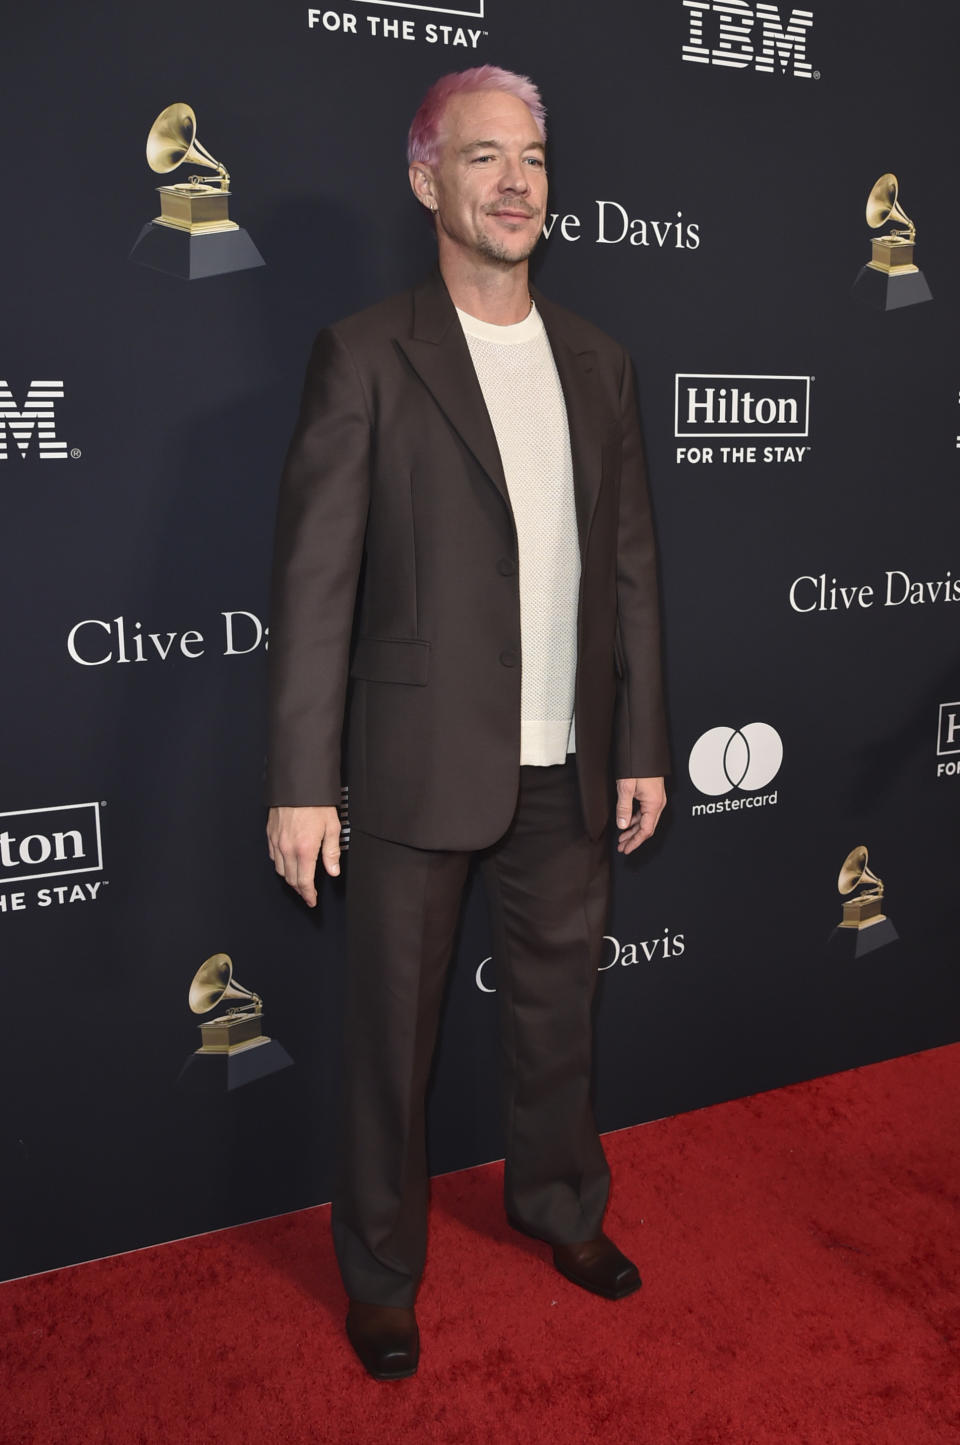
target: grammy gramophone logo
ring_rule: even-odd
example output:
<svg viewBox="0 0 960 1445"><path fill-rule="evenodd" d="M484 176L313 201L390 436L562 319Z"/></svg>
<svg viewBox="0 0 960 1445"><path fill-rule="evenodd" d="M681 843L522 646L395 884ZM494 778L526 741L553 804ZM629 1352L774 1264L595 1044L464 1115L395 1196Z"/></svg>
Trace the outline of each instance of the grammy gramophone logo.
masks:
<svg viewBox="0 0 960 1445"><path fill-rule="evenodd" d="M862 845L853 849L844 860L838 878L837 889L843 899L841 920L830 935L829 944L832 953L847 958L857 958L895 941L899 936L892 922L884 913L884 884L868 866L868 849Z"/></svg>
<svg viewBox="0 0 960 1445"><path fill-rule="evenodd" d="M158 186L161 212L142 228L129 258L145 266L190 280L261 266L266 264L247 232L229 217L230 177L227 169L196 138L197 121L193 109L183 102L168 106L155 120L147 136L146 157L152 171L165 176L188 162L216 172L215 177L191 174L184 180Z"/></svg>
<svg viewBox="0 0 960 1445"><path fill-rule="evenodd" d="M873 238L871 259L861 270L856 279L853 290L856 299L874 308L886 311L923 302L932 299L932 294L923 274L915 263L916 227L899 204L899 184L896 176L886 172L876 182L867 198L866 221L873 230L878 230L890 221L897 221L902 224Z"/></svg>
<svg viewBox="0 0 960 1445"><path fill-rule="evenodd" d="M232 960L223 952L207 958L195 974L189 990L189 1006L194 1014L209 1015L222 1003L229 1003L225 1012L200 1022L201 1046L187 1059L178 1082L215 1092L230 1090L288 1067L293 1062L283 1046L263 1033L263 1005L260 996L234 980Z"/></svg>

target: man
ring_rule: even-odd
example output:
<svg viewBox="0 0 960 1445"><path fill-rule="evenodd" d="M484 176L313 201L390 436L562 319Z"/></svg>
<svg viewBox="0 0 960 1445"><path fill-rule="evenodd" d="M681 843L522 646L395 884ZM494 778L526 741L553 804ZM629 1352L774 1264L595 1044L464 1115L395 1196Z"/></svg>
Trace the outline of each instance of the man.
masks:
<svg viewBox="0 0 960 1445"><path fill-rule="evenodd" d="M492 917L505 1062L505 1202L511 1224L552 1246L555 1266L576 1285L618 1299L640 1286L636 1268L601 1232L609 1178L590 1103L591 1007L608 902L609 754L614 744L620 853L630 853L653 833L662 810L667 754L661 694L655 561L631 363L618 343L529 288L528 263L546 216L545 132L540 94L528 79L488 66L444 77L430 89L410 129L410 185L436 225L439 271L419 287L345 320L317 336L281 485L272 611L268 845L276 868L312 907L318 854L328 875L338 875L341 738L346 713L351 836L347 902L348 962L343 1139L332 1215L336 1253L350 1300L346 1332L368 1371L380 1380L413 1374L420 1346L413 1304L425 1256L427 1192L423 1105L443 986L471 854L479 854Z"/></svg>

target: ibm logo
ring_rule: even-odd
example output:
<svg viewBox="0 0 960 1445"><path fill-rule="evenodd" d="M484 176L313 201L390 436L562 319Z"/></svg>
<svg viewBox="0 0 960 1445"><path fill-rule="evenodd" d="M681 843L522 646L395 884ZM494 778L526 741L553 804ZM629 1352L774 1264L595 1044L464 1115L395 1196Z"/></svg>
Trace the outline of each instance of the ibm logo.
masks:
<svg viewBox="0 0 960 1445"><path fill-rule="evenodd" d="M785 25L777 5L759 0L754 9L742 0L681 0L688 12L689 30L687 41L681 49L684 61L742 69L752 64L757 71L764 73L792 73L795 78L810 78L814 73L805 53L807 33L813 24L813 12L805 9L792 9ZM710 49L705 40L705 15L711 11L719 18L715 33L716 45ZM759 36L755 33L759 23Z"/></svg>
<svg viewBox="0 0 960 1445"><path fill-rule="evenodd" d="M98 872L103 868L100 810L98 801L74 805L62 805L0 813L0 885L81 873Z"/></svg>
<svg viewBox="0 0 960 1445"><path fill-rule="evenodd" d="M0 461L8 460L7 439L8 431L22 457L26 457L33 434L36 433L40 460L68 459L67 443L56 440L55 402L64 396L63 380L35 380L31 382L22 409L18 408L7 381L0 379Z"/></svg>

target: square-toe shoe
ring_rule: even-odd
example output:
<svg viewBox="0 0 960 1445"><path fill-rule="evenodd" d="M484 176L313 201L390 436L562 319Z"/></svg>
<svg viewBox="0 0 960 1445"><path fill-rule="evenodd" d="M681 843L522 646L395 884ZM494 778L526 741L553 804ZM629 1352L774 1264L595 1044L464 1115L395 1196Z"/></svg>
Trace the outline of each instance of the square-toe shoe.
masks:
<svg viewBox="0 0 960 1445"><path fill-rule="evenodd" d="M346 1321L346 1333L358 1357L370 1375L381 1381L401 1380L416 1374L419 1357L419 1335L414 1308L380 1306L351 1300Z"/></svg>
<svg viewBox="0 0 960 1445"><path fill-rule="evenodd" d="M591 1292L612 1300L618 1300L636 1291L642 1284L637 1268L612 1242L606 1235L602 1234L595 1239L581 1243L553 1246L554 1264L560 1273L573 1283Z"/></svg>

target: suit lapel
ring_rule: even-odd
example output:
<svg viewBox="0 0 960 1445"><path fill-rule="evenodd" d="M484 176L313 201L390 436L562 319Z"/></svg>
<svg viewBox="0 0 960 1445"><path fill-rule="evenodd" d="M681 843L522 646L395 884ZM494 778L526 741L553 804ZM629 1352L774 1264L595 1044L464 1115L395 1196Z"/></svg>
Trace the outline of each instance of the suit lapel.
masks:
<svg viewBox="0 0 960 1445"><path fill-rule="evenodd" d="M533 287L532 292L543 321L553 353L565 400L572 455L576 508L581 557L585 551L588 533L601 482L602 464L600 425L604 414L595 350L583 348L569 337L562 314Z"/></svg>
<svg viewBox="0 0 960 1445"><path fill-rule="evenodd" d="M468 347L454 307L439 272L435 272L415 291L412 335L396 337L398 345L447 418L497 488L510 511L510 501L497 442ZM595 351L582 348L571 336L563 314L531 287L550 342L565 401L572 454L576 510L581 556L584 552L601 478L601 453L600 420L604 414Z"/></svg>
<svg viewBox="0 0 960 1445"><path fill-rule="evenodd" d="M411 337L397 337L398 345L451 424L500 492L509 510L510 502L498 446L463 330L438 271L414 291L414 318Z"/></svg>

